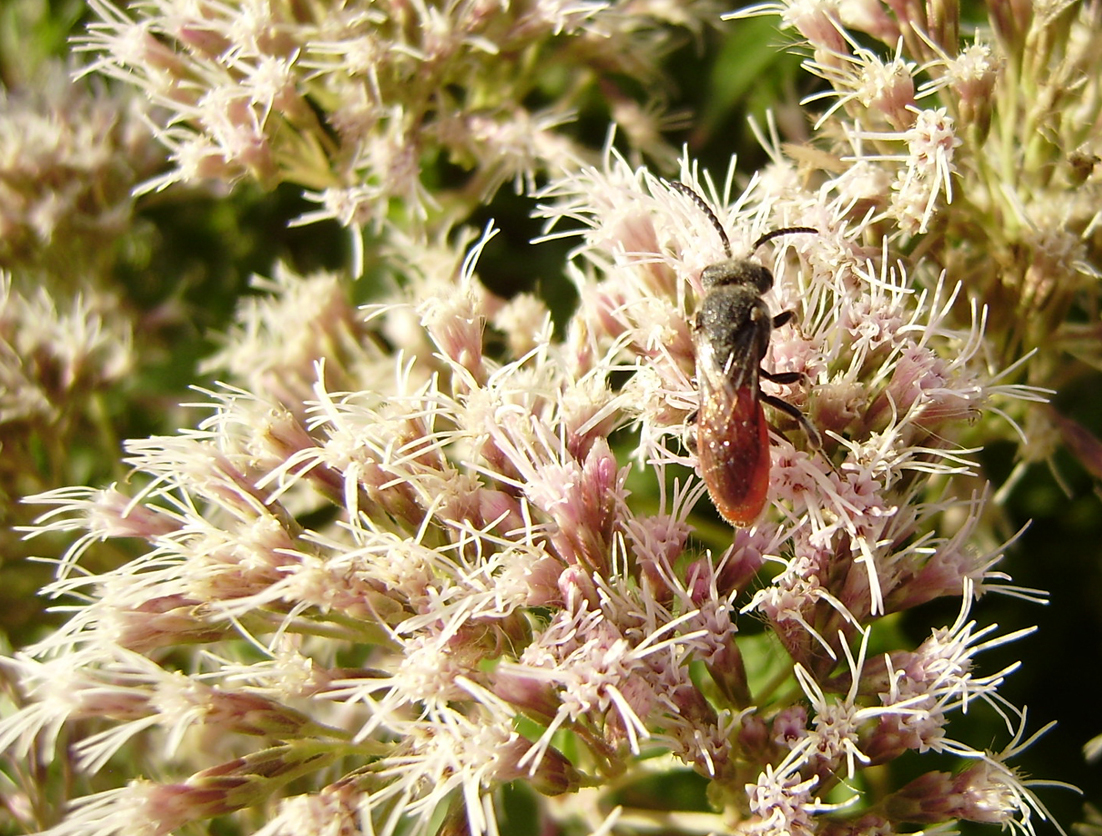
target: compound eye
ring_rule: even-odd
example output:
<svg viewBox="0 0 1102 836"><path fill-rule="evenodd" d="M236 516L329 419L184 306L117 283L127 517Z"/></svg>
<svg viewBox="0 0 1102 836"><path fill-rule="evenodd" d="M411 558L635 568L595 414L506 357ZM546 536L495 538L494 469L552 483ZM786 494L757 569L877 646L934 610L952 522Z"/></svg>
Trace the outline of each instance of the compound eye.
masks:
<svg viewBox="0 0 1102 836"><path fill-rule="evenodd" d="M762 295L767 292L773 287L774 279L772 272L765 267L757 264L751 264L752 283Z"/></svg>

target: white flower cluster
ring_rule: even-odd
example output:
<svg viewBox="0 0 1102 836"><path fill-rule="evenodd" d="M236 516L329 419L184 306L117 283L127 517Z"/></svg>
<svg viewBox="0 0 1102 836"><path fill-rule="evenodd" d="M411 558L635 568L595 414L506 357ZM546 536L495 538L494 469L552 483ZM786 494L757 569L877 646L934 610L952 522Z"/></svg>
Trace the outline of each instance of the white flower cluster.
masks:
<svg viewBox="0 0 1102 836"><path fill-rule="evenodd" d="M35 533L77 533L48 593L77 601L66 625L3 664L22 687L23 706L0 723L0 752L46 758L69 728L92 729L71 743L78 768L89 775L125 762L130 783L83 797L49 836L159 834L227 815L239 831L265 834L496 834L506 826L505 786L528 796L541 824L591 833L875 834L975 820L1031 833L1046 809L1008 761L1021 748L1026 716L996 693L1010 669L980 673L975 655L1027 632L998 635L971 620L972 603L989 590L1034 599L996 569L1004 548L980 525L989 496L963 441L982 415L1040 395L988 369L984 310L943 263L909 244L941 223L957 196L959 126L944 108L915 103L955 88L916 80L926 70L900 49L884 61L845 33L832 2L772 3L746 12L778 11L818 48L809 68L835 86L833 114L855 105L881 112L879 124L848 123L837 140L853 151L813 177L771 139L772 164L736 189L734 167L721 189L682 158L677 186L609 151L599 165L571 164L536 147L554 134L462 108L445 70L504 53L532 25L584 43L633 31L616 4L346 3L331 22L289 23L268 3L149 3L144 24L97 0L99 68L116 76L144 67L141 83L180 115L163 134L180 152L171 180L196 175L277 177L282 168L326 158L317 198L349 224L380 217L390 198L417 215L431 200L420 179L421 130L451 149L483 148L486 184L558 159L561 170L538 192L549 235L578 239L567 268L581 301L560 337L538 298L497 299L478 283L477 260L490 237L405 241L401 289L357 311L334 277L281 274L263 285L271 298L244 306L216 361L233 383L205 393L212 414L191 431L128 443L133 487L50 491ZM717 338L696 318L725 263L760 282ZM958 618L913 648L884 626L886 617L941 597L961 598ZM866 771L929 753L957 758L958 772L930 770L873 801ZM354 86L362 100L335 137L283 143L316 115L311 96L341 100ZM954 714L991 708L1012 741L996 753L951 732ZM707 811L665 797L634 805L650 781L687 773L707 798ZM83 569L82 555L108 537L138 543L133 561L98 575ZM747 489L753 514L733 531L719 523L705 497ZM949 57L962 91L984 86L988 68L980 47ZM752 464L715 478L697 468L704 443L721 462L743 456ZM392 98L430 89L437 98L429 124ZM739 410L739 421L716 421L715 397ZM888 9L879 10L865 25L890 32Z"/></svg>
<svg viewBox="0 0 1102 836"><path fill-rule="evenodd" d="M508 180L531 184L542 171L557 171L587 156L585 149L560 128L574 117L582 93L598 78L618 75L644 82L652 81L676 26L698 33L718 12L710 1L637 3L552 0L522 4L485 0L445 3L355 0L333 6L252 1L237 3L155 0L128 8L109 0L90 0L95 17L77 47L93 57L88 68L139 88L163 112L156 135L169 150L171 169L145 183L144 190L162 189L172 184L228 183L251 178L268 187L285 180L297 184L318 208L302 215L301 224L331 217L352 230L381 224L393 208L416 223L441 215L456 218L455 203L472 208ZM671 156L660 134L664 115L638 106L625 91L610 112L649 154ZM462 186L447 192L439 185L441 162L466 172Z"/></svg>
<svg viewBox="0 0 1102 836"><path fill-rule="evenodd" d="M101 769L136 737L154 734L174 762L213 763L179 784L140 783L85 803L56 833L132 833L134 797L143 798L147 826L159 829L262 804L305 773L321 779L314 802L290 801L265 830L280 833L334 798L385 834L413 824L425 833L445 807L473 833L495 832L495 788L517 779L553 796L647 769L648 754L661 749L711 782L724 800L718 818L753 832L811 831L837 782L908 751L950 752L983 764L982 778L1009 788L999 818L1029 828L1039 803L1000 758L948 737L949 715L975 699L992 701L1005 672L978 677L971 658L993 641L966 619L971 600L1001 577L992 569L1000 554L969 548L984 497L930 496L931 488L968 469L966 454L950 440L990 399L1006 393L975 362L981 325L959 332L945 322L956 293L919 262L909 276L886 249L864 247L832 191L771 193L755 184L735 201L713 201L737 248L777 223L810 223L819 231L774 244L775 306L796 308L797 322L777 329L764 365L803 373L807 385L785 386L825 437L822 450L808 451L799 426L772 433L770 509L721 554L700 553L688 539L704 488L686 467L694 457L680 446L694 404L692 323L701 267L722 258L716 233L700 207L667 184L612 157L605 169L587 169L546 189L547 215L585 220L574 271L584 301L561 343L545 327L525 354L499 361L486 350L491 324L529 323L540 316L497 316L500 303L480 288L474 270L483 240L463 259L456 282L417 276L402 298L355 313L332 294L303 323L299 291L326 279L274 282L276 304L247 307L234 339L258 358L244 378L271 395L231 388L211 395L214 413L197 430L128 445L145 487L129 502L115 491L56 491L38 530L84 530L50 592L84 598L65 627L13 661L33 702L0 727L0 745L25 753L78 717L105 718L109 726L76 747L83 769ZM962 619L918 649L866 655L868 639L882 615L963 591ZM116 571L92 577L78 570L81 551L106 536L144 539L149 550ZM633 437L646 480L659 485L659 507L636 508L617 452ZM758 658L770 648L791 658L793 693L762 694ZM977 817L966 805L934 814L909 792L897 822ZM319 353L312 398L299 402L303 356ZM194 670L176 670L167 649L203 646ZM950 507L966 512L958 534L943 534L936 521ZM770 636L741 636L740 623L752 614L769 624ZM402 352L384 351L370 334L389 335ZM798 718L786 707L803 693L808 711ZM771 579L754 593L749 583L772 564ZM309 340L290 351L296 325Z"/></svg>

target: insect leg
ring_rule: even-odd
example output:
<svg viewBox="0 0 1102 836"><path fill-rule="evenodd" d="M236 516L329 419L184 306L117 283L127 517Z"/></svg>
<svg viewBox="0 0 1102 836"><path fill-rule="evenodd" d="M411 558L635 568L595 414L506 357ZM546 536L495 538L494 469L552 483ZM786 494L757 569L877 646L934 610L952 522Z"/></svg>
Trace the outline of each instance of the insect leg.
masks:
<svg viewBox="0 0 1102 836"><path fill-rule="evenodd" d="M690 432L682 439L685 446L692 455L697 455L697 437L696 432ZM699 409L692 412L685 420L685 424L695 428L698 422L699 416Z"/></svg>
<svg viewBox="0 0 1102 836"><path fill-rule="evenodd" d="M777 397L761 392L760 397L761 401L790 416L800 424L808 438L809 446L813 449L819 449L822 445L821 437L818 431L801 410Z"/></svg>
<svg viewBox="0 0 1102 836"><path fill-rule="evenodd" d="M801 372L770 372L764 369L760 369L758 374L763 378L779 384L792 384L802 382L806 380L806 375Z"/></svg>

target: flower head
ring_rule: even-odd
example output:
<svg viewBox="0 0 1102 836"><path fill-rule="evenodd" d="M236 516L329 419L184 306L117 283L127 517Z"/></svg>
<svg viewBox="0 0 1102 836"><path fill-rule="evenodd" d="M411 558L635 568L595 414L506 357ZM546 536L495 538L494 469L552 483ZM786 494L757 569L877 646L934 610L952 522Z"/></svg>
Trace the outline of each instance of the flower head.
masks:
<svg viewBox="0 0 1102 836"><path fill-rule="evenodd" d="M573 820L597 834L649 813L622 809L636 783L678 770L709 798L708 831L743 833L889 832L962 818L1030 831L1045 809L1010 765L1025 719L996 693L1009 670L979 672L978 652L1018 637L972 621L972 604L988 590L1029 597L996 568L1005 546L979 534L990 492L976 486L972 425L1039 396L992 370L988 313L953 259L934 257L920 243L975 197L958 186L972 171L977 132L947 98L989 83L982 56L948 48L953 22L929 15L921 35L902 4L861 15L839 2L766 3L746 13L780 12L815 50L807 66L835 88L821 127L838 165L809 175L770 138L771 166L737 185L735 164L721 189L686 156L674 183L608 149L599 162L581 163L555 131L566 110L528 111L524 86L501 69L539 61L541 38L603 47L604 63L630 70L655 48L631 8L589 3L344 4L332 17L268 4L144 4L130 16L101 0L87 44L106 73L133 78L172 113L163 135L224 178L297 179L327 215L386 236L376 255L397 279L362 309L337 275L298 276L289 266L255 284L269 296L244 305L207 367L227 380L201 393L208 415L177 434L127 442L133 489L47 491L36 534L82 532L46 593L67 598L71 619L8 664L21 684L16 711L0 722L0 745L18 756L48 750L67 730L92 721L100 726L71 747L83 777L123 762L136 776L125 788L88 792L50 836L162 833L222 816L260 833L497 834L505 785L524 791L556 827ZM536 185L547 235L575 242L566 267L582 302L561 332L533 298L497 299L479 280L479 261L493 235L422 227L440 209L425 162L445 150L472 173L464 191L483 196L505 178ZM864 771L931 752L957 760L957 772L933 771L872 804ZM915 647L886 618L940 597L960 598L959 619ZM999 755L975 748L952 731L951 720L973 706L1001 711L1014 742ZM1054 293L1051 271L1076 253L1047 215L1032 243L1031 293ZM103 573L83 566L98 539L137 539L135 558ZM846 30L853 19L892 43L881 55ZM735 532L718 520L732 494L749 495ZM1028 200L1019 217L1042 219L1041 202ZM350 104L325 130L318 121ZM160 185L191 175L178 167Z"/></svg>

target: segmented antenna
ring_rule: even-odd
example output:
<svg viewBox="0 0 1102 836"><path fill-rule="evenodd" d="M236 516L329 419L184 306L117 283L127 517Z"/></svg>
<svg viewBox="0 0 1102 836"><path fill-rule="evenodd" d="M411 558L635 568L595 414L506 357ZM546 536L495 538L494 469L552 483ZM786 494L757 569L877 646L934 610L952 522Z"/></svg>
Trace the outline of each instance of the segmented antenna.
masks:
<svg viewBox="0 0 1102 836"><path fill-rule="evenodd" d="M795 233L806 233L817 234L819 230L809 227L789 227L771 231L764 234L755 242L752 249L755 250L770 240L783 235Z"/></svg>
<svg viewBox="0 0 1102 836"><path fill-rule="evenodd" d="M701 195L686 184L676 181L667 181L670 186L691 198L710 220L722 240L727 258L732 258L732 250L728 237L716 215ZM771 231L761 236L753 245L752 252L756 250L765 243L777 237L788 234L801 233L817 234L818 230L810 227L789 227Z"/></svg>
<svg viewBox="0 0 1102 836"><path fill-rule="evenodd" d="M691 198L696 205L701 209L710 220L721 239L728 259L732 258L732 251L729 239L718 218L703 198L695 190L683 183L676 181L667 181L669 185Z"/></svg>

